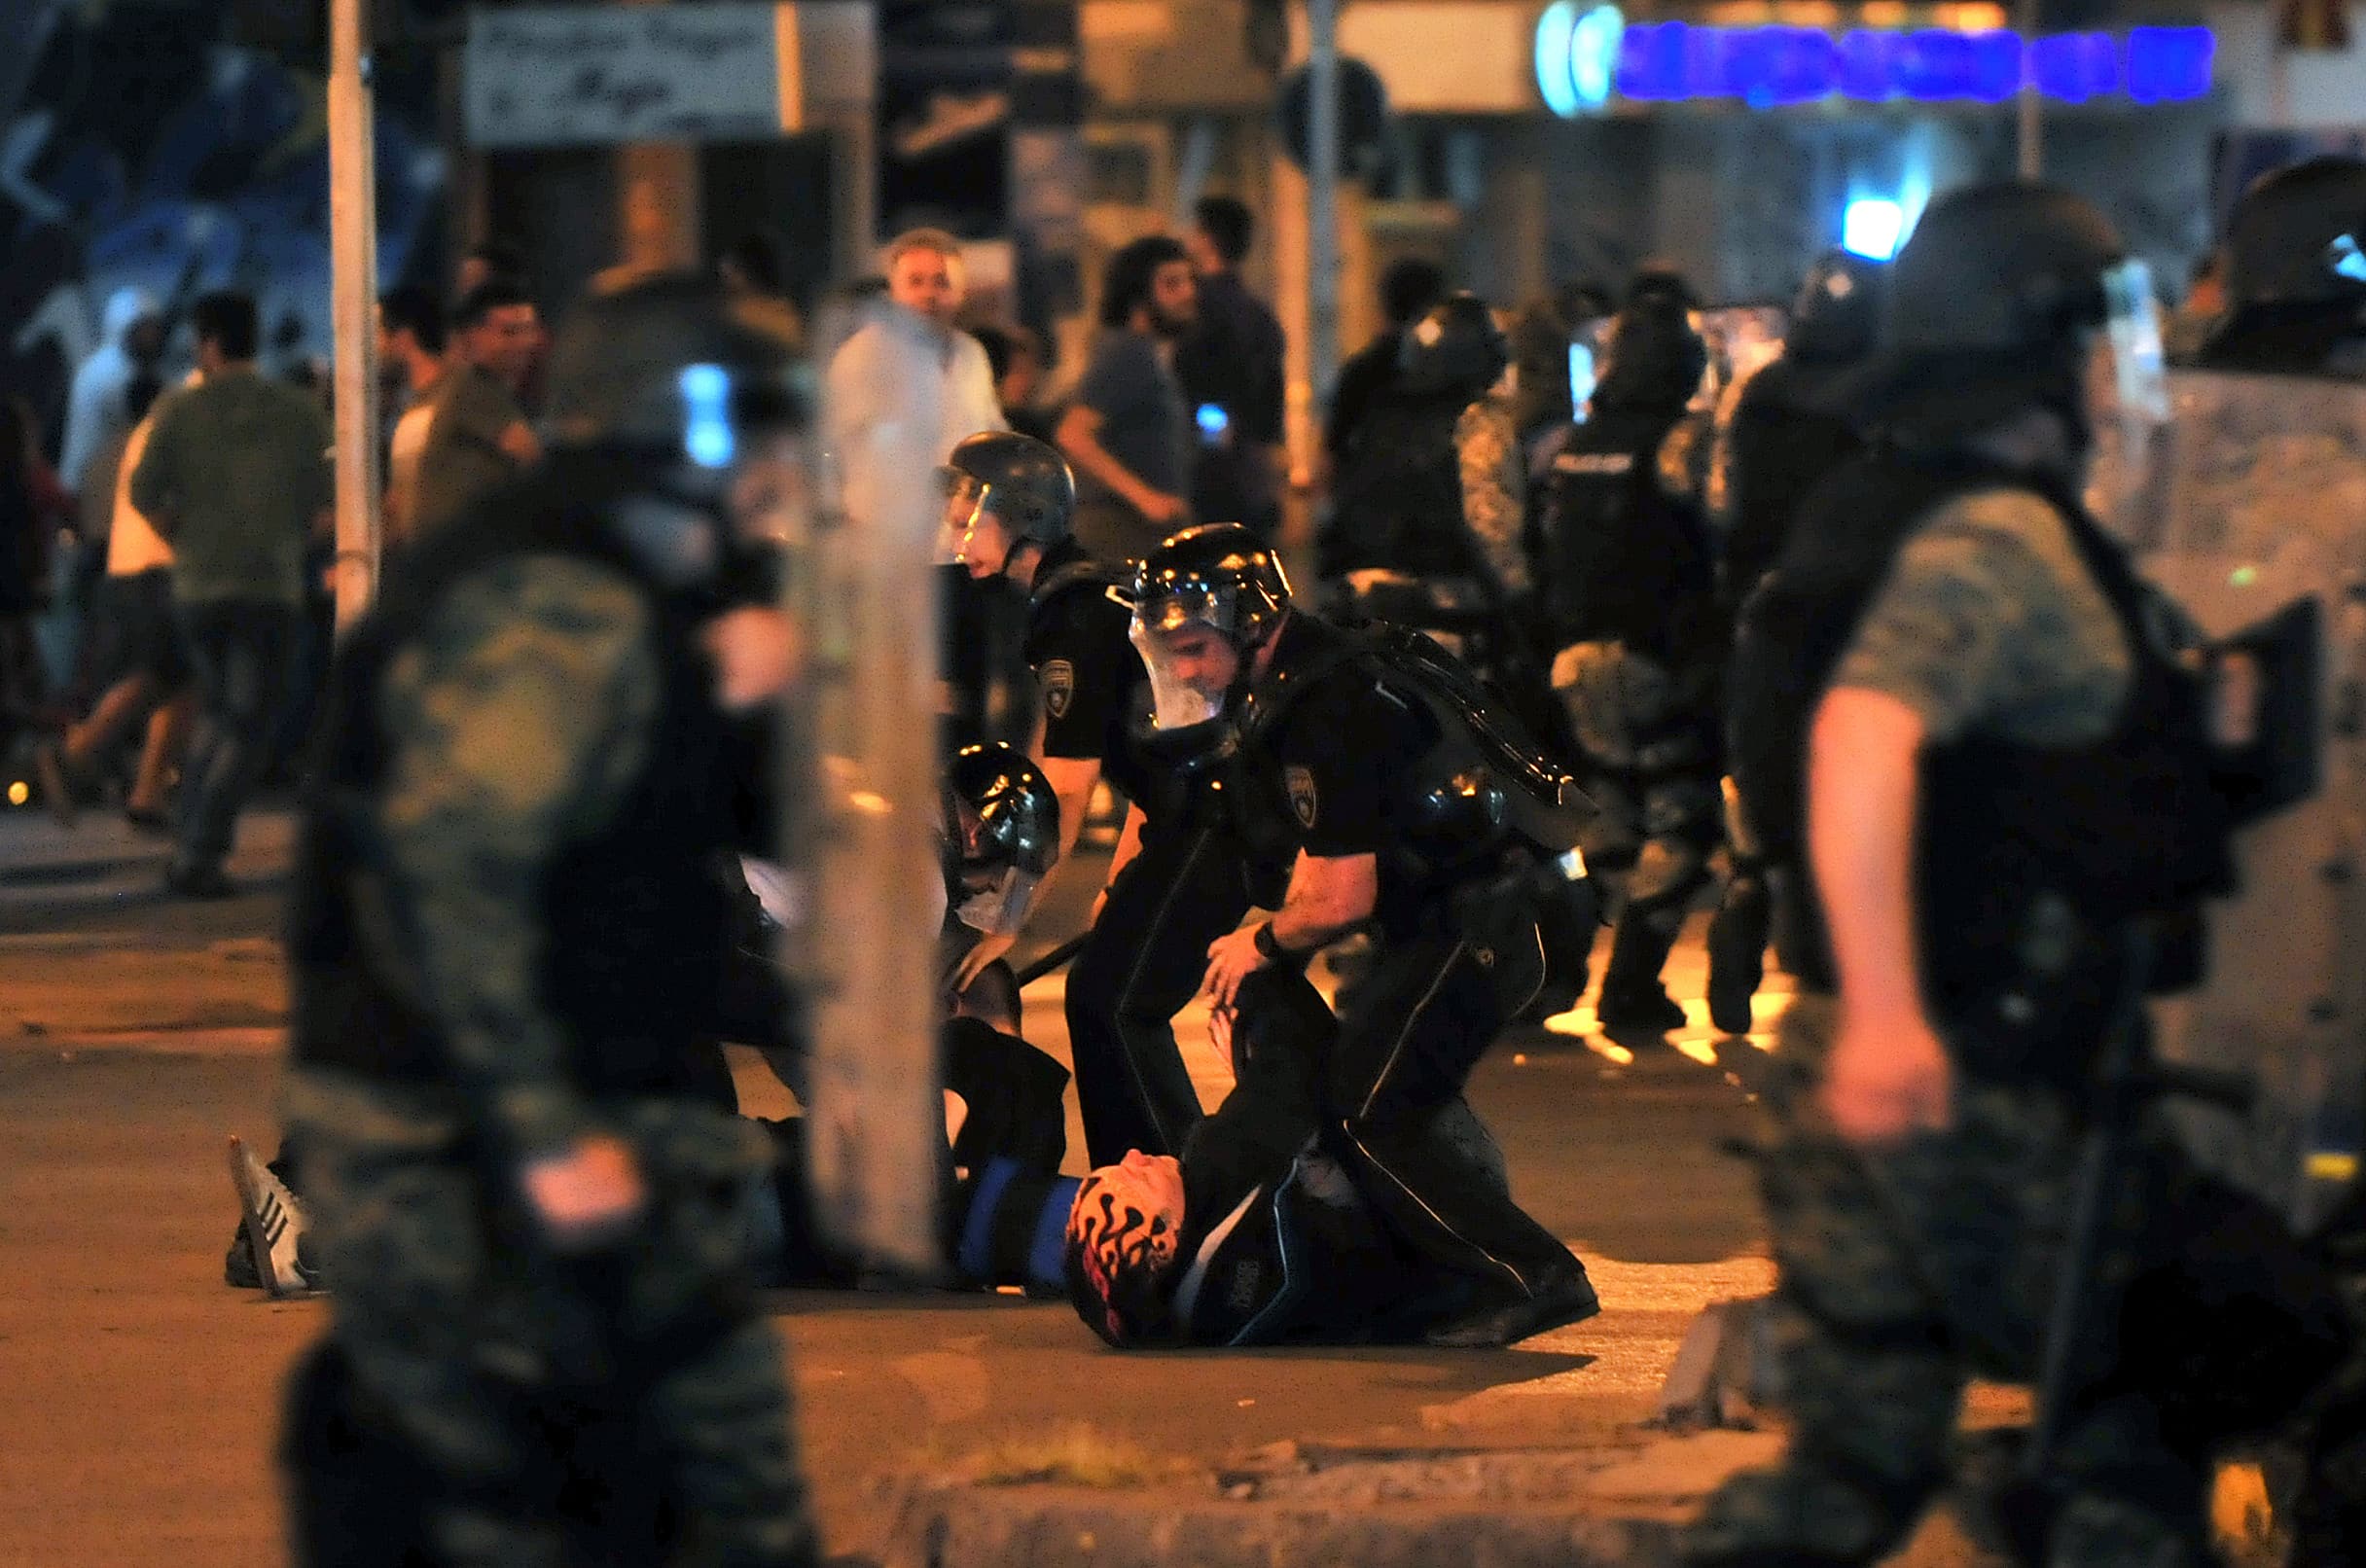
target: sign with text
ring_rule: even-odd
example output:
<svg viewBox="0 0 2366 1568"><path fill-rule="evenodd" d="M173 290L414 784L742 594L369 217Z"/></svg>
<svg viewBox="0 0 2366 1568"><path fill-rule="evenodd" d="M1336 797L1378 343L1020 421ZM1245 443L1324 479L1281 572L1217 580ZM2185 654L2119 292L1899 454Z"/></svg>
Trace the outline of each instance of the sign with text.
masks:
<svg viewBox="0 0 2366 1568"><path fill-rule="evenodd" d="M784 3L720 3L692 6L556 6L472 11L464 60L465 125L470 144L490 149L607 145L648 141L756 140L801 129L801 74L795 6Z"/></svg>

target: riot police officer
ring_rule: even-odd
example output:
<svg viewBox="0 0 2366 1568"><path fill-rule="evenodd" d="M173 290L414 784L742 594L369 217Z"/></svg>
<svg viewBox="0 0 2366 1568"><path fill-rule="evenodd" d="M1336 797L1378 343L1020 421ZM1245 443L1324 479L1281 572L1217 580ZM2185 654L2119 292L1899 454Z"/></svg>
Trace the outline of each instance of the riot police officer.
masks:
<svg viewBox="0 0 2366 1568"><path fill-rule="evenodd" d="M1752 376L1741 391L1731 428L1732 491L1720 574L1726 604L1737 612L1780 552L1801 504L1822 476L1860 448L1861 439L1852 421L1832 407L1837 380L1859 365L1873 347L1886 265L1836 250L1819 259L1801 287L1779 356Z"/></svg>
<svg viewBox="0 0 2366 1568"><path fill-rule="evenodd" d="M1897 261L1882 339L1862 385L1875 449L1826 480L1750 612L1734 666L1735 761L1771 853L1796 869L1792 929L1815 936L1787 956L1803 991L1784 1020L1761 1178L1775 1242L1792 1436L1779 1467L1738 1477L1713 1495L1684 1545L1695 1564L1865 1563L1887 1555L1949 1477L1955 1408L1968 1374L2032 1380L2060 1267L2078 1140L2094 1119L2120 1110L2097 1097L2097 1063L2141 1028L2143 993L2176 980L2162 934L2224 880L2227 849L2195 685L2160 636L2168 618L2080 501L2082 472L2098 427L2155 422L2163 413L2150 291L2105 219L2076 196L2009 182L1959 190L1933 203ZM2090 1271L2094 1293L2057 1425L2039 1548L2053 1563L2204 1561L2203 1453L2165 1418L2159 1386L2099 1376L2132 1343L2144 1236L2113 1221ZM2179 1162L2149 1119L2138 1117L2123 1161L2098 1173L2100 1214L2121 1216L2178 1190Z"/></svg>
<svg viewBox="0 0 2366 1568"><path fill-rule="evenodd" d="M1590 419L1574 428L1550 462L1542 531L1544 613L1557 653L1552 673L1587 768L1588 788L1604 810L1588 852L1602 873L1631 868L1596 1010L1605 1030L1655 1034L1683 1025L1686 1016L1659 980L1694 896L1704 886L1719 828L1718 683L1724 641L1705 518L1688 468L1662 460L1707 366L1707 350L1680 304L1661 291L1645 290L1613 320L1603 350Z"/></svg>
<svg viewBox="0 0 2366 1568"><path fill-rule="evenodd" d="M2235 208L2226 241L2228 311L2204 342L2194 364L2209 370L2366 378L2366 160L2329 155L2267 173L2255 180Z"/></svg>
<svg viewBox="0 0 2366 1568"><path fill-rule="evenodd" d="M1833 407L1836 382L1858 365L1873 346L1884 266L1837 250L1820 259L1801 287L1780 356L1755 374L1741 389L1730 431L1729 512L1717 576L1726 614L1736 617L1778 556L1802 503L1822 477L1862 447L1854 422ZM1728 1033L1745 1033L1752 1026L1751 1000L1761 981L1772 909L1764 863L1738 789L1727 779L1725 805L1730 878L1708 935L1708 1003L1713 1024Z"/></svg>
<svg viewBox="0 0 2366 1568"><path fill-rule="evenodd" d="M1003 577L1027 594L1025 659L1036 674L1043 715L1034 754L1060 800L1061 853L1071 850L1097 782L1106 777L1130 802L1090 937L1069 971L1066 1005L1081 1120L1093 1162L1114 1163L1129 1152L1177 1154L1201 1109L1173 1035L1171 1017L1192 998L1208 942L1237 925L1273 871L1259 872L1219 814L1206 811L1188 782L1168 777L1139 755L1130 734L1144 701L1141 662L1129 639L1129 612L1109 596L1118 577L1087 554L1070 534L1074 489L1067 466L1055 448L1022 435L986 432L959 443L950 460L957 481L950 508L962 531L960 554L974 577ZM956 972L962 984L1009 948L1015 932L982 941Z"/></svg>
<svg viewBox="0 0 2366 1568"><path fill-rule="evenodd" d="M792 348L695 278L657 276L589 298L558 341L553 368L551 457L405 562L344 650L299 857L290 942L296 987L286 1104L334 1296L331 1343L351 1371L356 1413L430 1479L421 1524L439 1563L556 1563L568 1549L554 1431L625 1433L607 1451L661 1494L682 1536L721 1562L790 1565L815 1560L778 1340L747 1293L740 1193L762 1169L761 1139L697 1082L711 1042L700 1029L731 942L732 909L713 864L735 848L723 711L777 688L794 643L776 612L724 606L723 585L751 538L775 534L804 497L804 396Z"/></svg>
<svg viewBox="0 0 2366 1568"><path fill-rule="evenodd" d="M1405 331L1400 340L1398 373L1359 420L1350 445L1339 455L1330 516L1317 541L1322 578L1335 580L1360 569L1379 569L1416 579L1471 577L1483 565L1465 522L1457 426L1465 410L1495 384L1510 362L1509 346L1483 300L1460 292L1438 303Z"/></svg>
<svg viewBox="0 0 2366 1568"><path fill-rule="evenodd" d="M1326 1140L1401 1242L1466 1284L1464 1309L1424 1334L1438 1345L1502 1345L1597 1309L1582 1265L1464 1152L1429 1136L1431 1123L1507 1022L1561 979L1545 930L1582 858L1572 853L1590 805L1492 705L1470 673L1418 634L1350 634L1296 609L1278 558L1247 529L1219 523L1180 531L1145 559L1135 576L1133 628L1152 684L1156 741L1176 767L1200 770L1237 814L1243 833L1293 854L1286 894L1273 917L1220 936L1207 946L1203 990L1235 1030L1262 1028L1259 972L1300 964L1348 931L1369 929L1377 946L1371 973L1337 1017L1286 1044L1319 1063Z"/></svg>

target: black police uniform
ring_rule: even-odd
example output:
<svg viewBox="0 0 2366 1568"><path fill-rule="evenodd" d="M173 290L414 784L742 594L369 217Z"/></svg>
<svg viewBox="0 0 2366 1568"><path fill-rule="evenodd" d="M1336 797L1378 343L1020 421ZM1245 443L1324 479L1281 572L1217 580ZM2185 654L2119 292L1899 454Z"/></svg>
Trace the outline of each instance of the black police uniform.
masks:
<svg viewBox="0 0 2366 1568"><path fill-rule="evenodd" d="M1428 1135L1436 1112L1454 1098L1499 1031L1552 982L1554 963L1543 931L1548 845L1525 844L1483 811L1457 817L1451 803L1469 798L1477 775L1465 733L1451 732L1433 700L1346 633L1299 611L1281 625L1268 673L1252 686L1241 711L1238 769L1250 830L1315 857L1378 856L1377 952L1370 977L1347 1000L1331 1038L1304 1038L1299 1047L1326 1063L1321 1089L1328 1148L1401 1243L1437 1266L1476 1281L1487 1303L1530 1300L1584 1274L1573 1255L1524 1211L1472 1157ZM1242 1024L1256 1026L1257 992L1244 987Z"/></svg>
<svg viewBox="0 0 2366 1568"><path fill-rule="evenodd" d="M1545 606L1558 649L1555 677L1603 818L1587 851L1600 872L1631 871L1598 1006L1605 1027L1673 1027L1682 1017L1660 985L1660 975L1694 898L1705 884L1720 827L1718 695L1727 623L1716 603L1711 552L1701 509L1690 493L1670 487L1661 473L1661 446L1685 413L1681 404L1665 401L1601 407L1553 459L1547 490Z"/></svg>
<svg viewBox="0 0 2366 1568"><path fill-rule="evenodd" d="M1045 757L1098 761L1105 778L1144 814L1138 852L1109 887L1100 914L1069 973L1065 1002L1080 1114L1093 1165L1115 1164L1129 1151L1176 1155L1202 1112L1170 1022L1200 987L1208 944L1237 927L1262 888L1271 892L1275 876L1253 877L1247 853L1226 819L1140 755L1132 740L1148 702L1147 679L1129 636L1129 612L1107 595L1119 579L1069 539L1046 546L1031 587L1025 656L1036 676L1045 717Z"/></svg>
<svg viewBox="0 0 2366 1568"><path fill-rule="evenodd" d="M1304 974L1280 965L1244 981L1240 1022L1232 1039L1238 1080L1224 1103L1196 1128L1180 1158L1186 1213L1163 1320L1144 1325L1143 1341L1232 1347L1282 1343L1391 1343L1417 1340L1426 1330L1466 1313L1480 1298L1481 1284L1469 1274L1442 1265L1396 1235L1337 1153L1339 1140L1324 1128L1326 1055L1306 1043L1335 1041L1339 1025ZM1428 1119L1426 1136L1443 1141L1448 1158L1468 1157L1479 1179L1503 1187L1500 1154L1459 1098L1448 1100Z"/></svg>

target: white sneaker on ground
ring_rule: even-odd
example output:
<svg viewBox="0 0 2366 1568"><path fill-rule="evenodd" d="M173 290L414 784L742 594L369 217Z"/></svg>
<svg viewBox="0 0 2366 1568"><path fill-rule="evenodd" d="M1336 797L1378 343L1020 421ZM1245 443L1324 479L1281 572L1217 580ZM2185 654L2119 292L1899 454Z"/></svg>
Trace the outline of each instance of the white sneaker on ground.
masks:
<svg viewBox="0 0 2366 1568"><path fill-rule="evenodd" d="M305 1225L299 1200L284 1183L233 1134L229 1141L229 1163L243 1212L245 1235L262 1287L274 1299L309 1294L317 1288L317 1280L298 1256Z"/></svg>

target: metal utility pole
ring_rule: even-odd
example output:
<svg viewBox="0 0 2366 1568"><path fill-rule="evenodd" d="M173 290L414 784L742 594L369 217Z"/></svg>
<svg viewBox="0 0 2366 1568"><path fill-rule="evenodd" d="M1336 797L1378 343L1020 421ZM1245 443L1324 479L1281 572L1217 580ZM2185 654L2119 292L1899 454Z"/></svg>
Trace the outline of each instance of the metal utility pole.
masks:
<svg viewBox="0 0 2366 1568"><path fill-rule="evenodd" d="M331 0L327 101L330 153L333 291L336 567L335 584L336 627L342 633L367 610L375 594L380 559L377 385L375 305L376 268L374 108L369 56L369 0Z"/></svg>
<svg viewBox="0 0 2366 1568"><path fill-rule="evenodd" d="M1316 411L1326 407L1337 377L1339 330L1339 240L1337 217L1340 177L1340 78L1337 43L1337 0L1308 0L1308 130L1307 166L1309 204L1308 234L1308 324L1309 383Z"/></svg>
<svg viewBox="0 0 2366 1568"><path fill-rule="evenodd" d="M2025 56L2024 74L2017 104L2017 173L2023 181L2038 181L2042 176L2043 158L2042 137L2042 95L2038 92L2034 72ZM2038 0L2018 0L2014 20L2025 52L2035 42L2040 21Z"/></svg>

